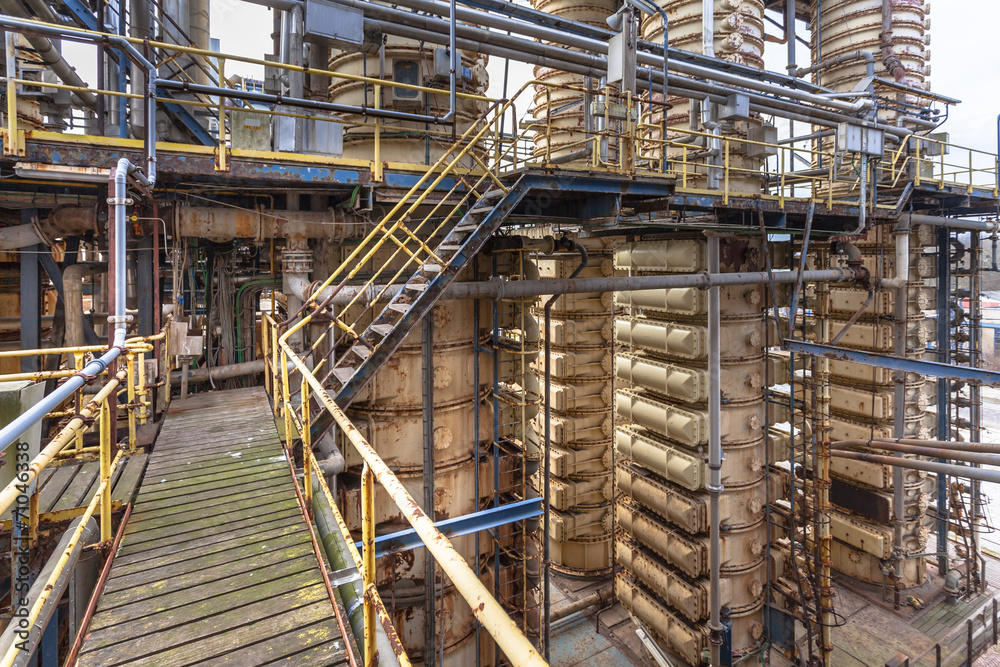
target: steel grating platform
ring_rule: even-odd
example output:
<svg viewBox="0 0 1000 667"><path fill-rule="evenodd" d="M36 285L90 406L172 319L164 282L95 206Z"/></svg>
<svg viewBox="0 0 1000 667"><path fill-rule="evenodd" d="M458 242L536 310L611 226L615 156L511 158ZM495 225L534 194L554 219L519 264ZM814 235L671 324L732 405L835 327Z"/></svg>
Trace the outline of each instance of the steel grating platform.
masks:
<svg viewBox="0 0 1000 667"><path fill-rule="evenodd" d="M340 665L348 662L345 646L295 494L292 478L263 388L197 394L171 405L149 461L134 508L81 650L78 667L126 665L287 665Z"/></svg>

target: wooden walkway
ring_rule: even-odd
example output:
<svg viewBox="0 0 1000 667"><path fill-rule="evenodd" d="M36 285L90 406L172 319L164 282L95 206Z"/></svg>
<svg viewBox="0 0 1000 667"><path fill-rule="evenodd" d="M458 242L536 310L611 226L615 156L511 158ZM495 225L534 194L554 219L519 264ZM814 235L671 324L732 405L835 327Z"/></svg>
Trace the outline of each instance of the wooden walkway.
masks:
<svg viewBox="0 0 1000 667"><path fill-rule="evenodd" d="M156 442L135 506L77 662L80 667L127 665L233 665L243 667L277 664L311 666L346 664L345 639L341 635L294 492L292 478L263 388L203 393L172 404Z"/></svg>

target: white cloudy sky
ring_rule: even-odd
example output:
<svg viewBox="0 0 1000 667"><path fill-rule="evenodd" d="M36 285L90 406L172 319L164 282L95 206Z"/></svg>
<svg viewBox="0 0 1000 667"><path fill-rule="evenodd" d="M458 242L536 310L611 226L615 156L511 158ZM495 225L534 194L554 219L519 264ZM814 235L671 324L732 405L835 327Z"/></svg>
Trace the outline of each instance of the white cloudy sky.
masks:
<svg viewBox="0 0 1000 667"><path fill-rule="evenodd" d="M934 0L931 4L932 90L964 101L951 112L950 120L942 130L951 132L952 143L995 152L997 141L997 115L1000 111L1000 49L998 45L997 27L1000 23L1000 0ZM270 50L271 12L266 8L238 0L212 0L212 36L220 39L222 52L258 57ZM491 78L490 95L501 95L504 64L502 60L494 58L489 67ZM531 67L511 62L509 90L514 91L531 73ZM784 71L785 60L784 45L769 44L768 63L771 69ZM92 68L86 66L93 61L82 54L77 67L85 77ZM238 72L235 65L230 65L230 72L259 77L263 73L252 67ZM805 47L799 59L802 63L809 57Z"/></svg>

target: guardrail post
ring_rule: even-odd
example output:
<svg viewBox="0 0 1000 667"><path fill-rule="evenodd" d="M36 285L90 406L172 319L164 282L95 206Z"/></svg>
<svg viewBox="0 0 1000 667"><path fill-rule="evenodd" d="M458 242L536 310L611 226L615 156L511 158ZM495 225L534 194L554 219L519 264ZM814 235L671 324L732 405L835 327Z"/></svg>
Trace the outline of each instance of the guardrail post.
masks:
<svg viewBox="0 0 1000 667"><path fill-rule="evenodd" d="M921 172L922 164L920 146L920 137L913 136L912 138L915 144L915 168L916 172L914 178L914 185L918 188L921 184Z"/></svg>
<svg viewBox="0 0 1000 667"><path fill-rule="evenodd" d="M290 395L287 362L287 358L285 352L283 351L280 358L282 378L281 384L282 398L281 403L284 420L284 437L287 448L291 449L292 443L292 433L293 427L291 413Z"/></svg>
<svg viewBox="0 0 1000 667"><path fill-rule="evenodd" d="M369 666L375 664L377 636L375 622L375 609L367 594L368 589L374 589L375 583L375 557L374 474L369 465L365 463L362 474L362 539L363 583L366 593L364 599L364 665Z"/></svg>
<svg viewBox="0 0 1000 667"><path fill-rule="evenodd" d="M226 99L221 93L218 97L218 157L216 163L216 169L219 171L228 171L226 147ZM225 67L226 59L220 57L218 60L218 79L220 88L226 88Z"/></svg>
<svg viewBox="0 0 1000 667"><path fill-rule="evenodd" d="M77 455L83 449L83 438L85 429L78 429L74 437L74 445ZM74 367L78 372L84 368L83 353L74 353ZM82 409L84 404L82 396L82 388L76 392L74 403L76 407L76 412L79 413Z"/></svg>
<svg viewBox="0 0 1000 667"><path fill-rule="evenodd" d="M302 430L301 435L303 455L304 481L304 493L307 508L311 515L312 509L313 487L311 460L312 461L311 427L310 423L309 386L304 375L301 382L301 390Z"/></svg>
<svg viewBox="0 0 1000 667"><path fill-rule="evenodd" d="M36 480L34 491L29 498L29 530L28 534L30 547L37 546L39 519L39 485Z"/></svg>
<svg viewBox="0 0 1000 667"><path fill-rule="evenodd" d="M136 379L134 354L130 351L126 354L127 376L127 387L128 405L127 409L128 427L128 448L130 453L135 452L136 442L136 400L135 381Z"/></svg>
<svg viewBox="0 0 1000 667"><path fill-rule="evenodd" d="M724 183L723 204L728 206L729 200L730 170L730 142L728 138L724 140Z"/></svg>
<svg viewBox="0 0 1000 667"><path fill-rule="evenodd" d="M998 604L995 598L992 601L992 642L995 646L998 641L998 630L997 626L998 614Z"/></svg>
<svg viewBox="0 0 1000 667"><path fill-rule="evenodd" d="M941 667L942 657L942 648L939 642L938 644L935 644L935 663L936 667Z"/></svg>
<svg viewBox="0 0 1000 667"><path fill-rule="evenodd" d="M100 474L102 482L108 480L110 475L111 447L111 437L112 429L108 402L106 398L101 404L100 409ZM111 523L111 486L109 482L104 485L100 502L100 508L101 542L107 542L112 538Z"/></svg>
<svg viewBox="0 0 1000 667"><path fill-rule="evenodd" d="M972 667L974 659L973 650L973 623L971 618L966 621L967 629L967 659L966 661L967 667Z"/></svg>
<svg viewBox="0 0 1000 667"><path fill-rule="evenodd" d="M373 180L378 183L382 182L383 178L383 170L381 158L381 120L380 116L375 116L374 143L374 176ZM374 102L376 110L381 109L381 85L375 83L374 88Z"/></svg>
<svg viewBox="0 0 1000 667"><path fill-rule="evenodd" d="M270 328L266 319L262 319L261 324L261 337L262 355L265 361L265 370L264 374L265 388L268 394L273 396L273 392L271 371L268 367L269 347L269 334Z"/></svg>
<svg viewBox="0 0 1000 667"><path fill-rule="evenodd" d="M145 425L147 421L149 404L147 401L150 392L147 386L147 380L145 370L145 352L138 353L137 368L137 377L139 404L137 408L138 412L137 416L139 425Z"/></svg>
<svg viewBox="0 0 1000 667"><path fill-rule="evenodd" d="M4 146L4 155L18 155L17 100L15 33L7 29L5 33L6 76L7 80L6 92L7 98L7 139Z"/></svg>

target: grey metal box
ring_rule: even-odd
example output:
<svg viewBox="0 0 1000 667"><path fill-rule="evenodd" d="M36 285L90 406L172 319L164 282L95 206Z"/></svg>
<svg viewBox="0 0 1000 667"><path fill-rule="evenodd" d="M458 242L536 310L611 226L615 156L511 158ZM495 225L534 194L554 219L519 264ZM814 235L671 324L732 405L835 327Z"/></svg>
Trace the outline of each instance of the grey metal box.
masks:
<svg viewBox="0 0 1000 667"><path fill-rule="evenodd" d="M304 21L305 25L304 37L307 41L328 40L331 47L355 51L364 41L364 18L362 10L323 0L306 0Z"/></svg>
<svg viewBox="0 0 1000 667"><path fill-rule="evenodd" d="M250 111L232 110L229 114L230 135L232 148L263 151L271 151L271 125L269 115Z"/></svg>
<svg viewBox="0 0 1000 667"><path fill-rule="evenodd" d="M836 135L836 151L842 153L856 153L874 156L881 156L884 151L884 133L880 130L847 123L840 123L837 128Z"/></svg>
<svg viewBox="0 0 1000 667"><path fill-rule="evenodd" d="M721 120L744 120L749 119L749 97L745 95L735 94L729 96L725 104L720 110L719 116Z"/></svg>

